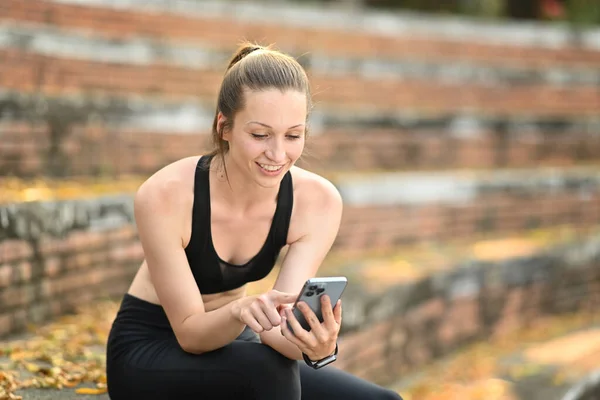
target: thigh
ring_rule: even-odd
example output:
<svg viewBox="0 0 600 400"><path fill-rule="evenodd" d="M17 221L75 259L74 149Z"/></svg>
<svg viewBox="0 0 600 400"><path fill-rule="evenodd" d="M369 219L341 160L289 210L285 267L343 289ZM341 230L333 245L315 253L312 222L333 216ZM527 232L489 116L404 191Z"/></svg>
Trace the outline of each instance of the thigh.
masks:
<svg viewBox="0 0 600 400"><path fill-rule="evenodd" d="M309 367L301 361L299 364L302 393L302 400L362 400L366 399L373 400L401 400L400 395L388 389L384 388L366 380L359 378L332 365L316 370Z"/></svg>
<svg viewBox="0 0 600 400"><path fill-rule="evenodd" d="M112 360L109 366L107 359L107 378L111 400L129 399L133 395L150 400L168 398L197 399L250 400L259 399L272 400L281 399L300 400L300 383L297 363L286 358L267 346L257 343L241 341L235 341L220 349L202 354L193 354L183 351L176 342L155 342L146 346L140 346L119 362Z"/></svg>
<svg viewBox="0 0 600 400"><path fill-rule="evenodd" d="M207 389L207 393L222 393L214 399L230 399L241 400L245 399L260 400L300 400L300 377L298 363L285 357L270 347L260 343L239 341L234 342L218 350L198 355L186 353L181 350L182 357L180 366L187 370L199 370L204 374L203 387ZM221 379L214 379L214 373L220 374ZM198 374L193 374L192 379L198 380ZM227 396L222 395L223 391L232 393ZM242 395L238 394L241 388L245 391Z"/></svg>

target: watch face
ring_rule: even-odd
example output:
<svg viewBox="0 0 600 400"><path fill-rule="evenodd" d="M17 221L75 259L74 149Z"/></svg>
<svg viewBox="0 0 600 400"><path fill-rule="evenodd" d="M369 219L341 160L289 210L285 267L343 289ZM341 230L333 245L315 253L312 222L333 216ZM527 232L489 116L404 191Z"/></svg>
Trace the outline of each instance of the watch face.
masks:
<svg viewBox="0 0 600 400"><path fill-rule="evenodd" d="M332 355L328 357L315 363L314 369L315 368L316 369L321 368L333 362L337 359L336 355Z"/></svg>
<svg viewBox="0 0 600 400"><path fill-rule="evenodd" d="M338 352L339 351L337 342L336 345L335 350L333 354L323 359L317 361L313 361L309 359L307 355L303 352L303 358L306 364L315 369L318 369L327 365L335 361L336 361Z"/></svg>

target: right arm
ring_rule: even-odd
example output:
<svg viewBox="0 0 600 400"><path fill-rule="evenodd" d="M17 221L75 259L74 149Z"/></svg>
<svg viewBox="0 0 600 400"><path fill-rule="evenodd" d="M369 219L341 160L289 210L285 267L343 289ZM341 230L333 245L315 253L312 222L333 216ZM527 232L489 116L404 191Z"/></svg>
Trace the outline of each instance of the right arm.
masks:
<svg viewBox="0 0 600 400"><path fill-rule="evenodd" d="M202 353L222 347L233 341L243 331L245 324L236 315L237 301L212 311L206 313L201 295L192 273L184 250L182 228L189 218L185 218L185 211L190 209L184 206L187 188L175 179L162 179L155 175L140 187L134 199L134 212L140 240L152 282L178 341L183 350L192 353Z"/></svg>

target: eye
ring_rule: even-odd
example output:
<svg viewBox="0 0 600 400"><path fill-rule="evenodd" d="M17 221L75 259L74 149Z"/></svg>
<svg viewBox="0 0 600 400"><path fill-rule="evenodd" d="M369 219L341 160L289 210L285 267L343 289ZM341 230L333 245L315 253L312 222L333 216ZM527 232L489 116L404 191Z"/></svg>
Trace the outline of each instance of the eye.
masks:
<svg viewBox="0 0 600 400"><path fill-rule="evenodd" d="M267 135L263 134L259 134L251 133L252 136L257 139L263 139L267 137Z"/></svg>
<svg viewBox="0 0 600 400"><path fill-rule="evenodd" d="M288 135L288 137L287 135L288 139L292 140L296 140L301 139L301 136L297 135Z"/></svg>

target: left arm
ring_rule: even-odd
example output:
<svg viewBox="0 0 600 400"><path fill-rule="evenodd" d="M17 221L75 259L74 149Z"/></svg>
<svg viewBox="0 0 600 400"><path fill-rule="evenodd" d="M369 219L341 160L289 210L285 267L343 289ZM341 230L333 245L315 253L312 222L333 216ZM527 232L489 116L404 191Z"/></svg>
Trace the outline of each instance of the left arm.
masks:
<svg viewBox="0 0 600 400"><path fill-rule="evenodd" d="M335 240L340 226L342 211L342 199L336 188L329 182L319 183L318 190L306 190L302 202L299 206L297 224L299 234L298 239L291 243L274 286L275 290L290 293L299 293L305 281L315 276L320 266ZM302 360L302 353L297 346L282 336L281 325L260 334L261 341L287 357L291 359ZM329 353L333 353L335 344ZM310 186L317 185L315 181Z"/></svg>

